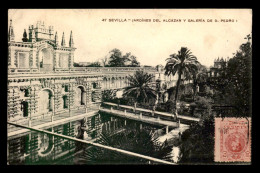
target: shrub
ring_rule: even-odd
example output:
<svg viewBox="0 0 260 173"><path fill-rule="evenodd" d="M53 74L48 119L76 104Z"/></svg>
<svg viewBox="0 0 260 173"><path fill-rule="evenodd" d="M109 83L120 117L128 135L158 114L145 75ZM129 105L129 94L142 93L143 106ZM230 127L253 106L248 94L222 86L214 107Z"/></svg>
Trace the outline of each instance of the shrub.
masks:
<svg viewBox="0 0 260 173"><path fill-rule="evenodd" d="M178 112L179 114L183 114L186 109L185 103L183 102L181 102L179 106Z"/></svg>
<svg viewBox="0 0 260 173"><path fill-rule="evenodd" d="M202 97L198 96L195 102L197 108L202 109L209 109L207 108L211 107L211 100L204 97Z"/></svg>
<svg viewBox="0 0 260 173"><path fill-rule="evenodd" d="M200 123L192 124L188 130L184 131L182 135L181 136L180 154L181 154L180 164L197 163L213 163L214 161L214 116L210 114L205 114L202 118Z"/></svg>

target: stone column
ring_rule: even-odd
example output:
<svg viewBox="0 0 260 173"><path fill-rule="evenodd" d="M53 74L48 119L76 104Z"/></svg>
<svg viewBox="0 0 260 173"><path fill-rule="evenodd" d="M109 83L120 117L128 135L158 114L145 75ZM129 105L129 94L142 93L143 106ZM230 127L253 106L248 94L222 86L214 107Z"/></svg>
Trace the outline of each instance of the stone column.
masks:
<svg viewBox="0 0 260 173"><path fill-rule="evenodd" d="M52 123L54 118L55 113L54 106L54 94L51 98L51 105L50 105L52 110L51 121Z"/></svg>
<svg viewBox="0 0 260 173"><path fill-rule="evenodd" d="M36 66L38 66L37 62L36 51L37 51L36 48L33 48L32 53L31 51L32 55L31 54L32 58L32 68L39 68Z"/></svg>
<svg viewBox="0 0 260 173"><path fill-rule="evenodd" d="M86 91L83 91L83 97L82 95L83 99L82 97L83 100L82 101L85 106L86 104L86 98L87 96Z"/></svg>
<svg viewBox="0 0 260 173"><path fill-rule="evenodd" d="M74 58L74 51L75 50L71 51L70 56L70 68L73 68Z"/></svg>
<svg viewBox="0 0 260 173"><path fill-rule="evenodd" d="M117 81L117 85L116 88L120 88L120 79L118 77Z"/></svg>
<svg viewBox="0 0 260 173"><path fill-rule="evenodd" d="M54 58L55 56L54 61L54 68L58 68L59 66L59 53L56 51L54 51Z"/></svg>
<svg viewBox="0 0 260 173"><path fill-rule="evenodd" d="M15 57L16 59L15 55L15 51L11 46L10 49L10 61L11 65L10 68L15 68L15 63L14 65L15 61ZM18 58L18 57L17 56L17 58Z"/></svg>
<svg viewBox="0 0 260 173"><path fill-rule="evenodd" d="M28 126L31 127L31 116L28 121Z"/></svg>

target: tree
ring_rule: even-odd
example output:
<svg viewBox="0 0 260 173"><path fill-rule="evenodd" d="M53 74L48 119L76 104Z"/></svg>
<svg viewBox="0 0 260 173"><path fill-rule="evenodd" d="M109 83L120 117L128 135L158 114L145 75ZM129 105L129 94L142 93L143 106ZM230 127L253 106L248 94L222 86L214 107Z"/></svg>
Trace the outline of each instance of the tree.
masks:
<svg viewBox="0 0 260 173"><path fill-rule="evenodd" d="M220 76L214 79L215 80L210 80L210 86L215 89L214 95L214 99L215 103L221 105L234 107L234 113L229 113L228 116L235 116L246 117L251 116L250 110L251 108L251 99L252 95L251 91L252 87L251 83L252 79L252 67L251 63L252 59L252 45L250 41L252 36L248 35L246 36L247 42L242 44L239 48L239 50L235 53L233 58L232 58L227 62L227 66L221 70Z"/></svg>
<svg viewBox="0 0 260 173"><path fill-rule="evenodd" d="M194 71L194 74L192 74L193 84L193 100L195 100L195 97L197 93L197 86L200 84L205 84L207 80L207 71L206 67L200 64L198 66L198 71Z"/></svg>
<svg viewBox="0 0 260 173"><path fill-rule="evenodd" d="M134 122L122 132L112 135L108 132L101 134L99 139L96 142L103 145L121 149L128 151L137 153L164 160L168 161L172 161L171 156L172 147L167 140L162 143L159 142L158 138L156 138L153 132L150 128L144 128L141 130L136 129ZM141 158L131 156L117 152L97 147L88 147L88 149L86 145L82 147L84 149L83 154L78 161L77 164L149 164L149 161Z"/></svg>
<svg viewBox="0 0 260 173"><path fill-rule="evenodd" d="M247 42L241 45L239 49L236 53L234 57L229 60L228 63L226 71L227 80L227 84L225 92L226 99L231 100L232 100L233 104L236 105L239 110L238 113L240 114L239 116L247 117L250 116L250 105L252 93L251 92L252 88L251 84L252 78L252 67L251 63L252 59L252 51L251 36L247 34L246 40L247 38Z"/></svg>
<svg viewBox="0 0 260 173"><path fill-rule="evenodd" d="M105 57L101 59L101 60L103 67L105 67L109 64L107 64L108 60L108 57L106 55Z"/></svg>
<svg viewBox="0 0 260 173"><path fill-rule="evenodd" d="M100 63L98 62L94 62L90 64L85 67L101 67Z"/></svg>
<svg viewBox="0 0 260 173"><path fill-rule="evenodd" d="M84 67L78 63L74 62L73 66L74 64L74 67Z"/></svg>
<svg viewBox="0 0 260 173"><path fill-rule="evenodd" d="M110 65L108 66L115 67L124 67L125 65L125 61L126 63L127 59L125 56L123 58L122 53L119 49L114 49L109 52L111 54L109 60L108 64Z"/></svg>
<svg viewBox="0 0 260 173"><path fill-rule="evenodd" d="M116 99L116 94L117 90L116 90L110 89L112 90L104 90L102 94L102 101L105 102L114 102L112 101Z"/></svg>
<svg viewBox="0 0 260 173"><path fill-rule="evenodd" d="M177 83L175 94L175 99L174 103L175 107L175 119L177 119L178 118L177 105L178 92L182 78L182 76L185 78L191 78L191 75L197 72L198 70L198 66L199 62L198 62L196 57L193 55L192 54L188 48L184 47L183 46L179 52L178 50L178 54L173 54L169 56L171 57L166 59L167 62L165 68L165 74L169 76L170 75L172 74L173 76L177 73L178 74L178 78Z"/></svg>
<svg viewBox="0 0 260 173"><path fill-rule="evenodd" d="M122 52L118 49L114 49L109 52L110 53L109 62L108 60L108 65L112 67L124 67L128 66L132 67L136 67L140 66L140 63L138 62L136 57L129 52L124 55L122 55Z"/></svg>
<svg viewBox="0 0 260 173"><path fill-rule="evenodd" d="M140 66L140 62L138 62L136 57L133 55L132 54L129 58L130 62L130 66L133 67L139 67Z"/></svg>
<svg viewBox="0 0 260 173"><path fill-rule="evenodd" d="M136 71L136 72L133 76L129 76L130 87L125 88L123 95L129 97L134 98L135 102L135 109L136 107L136 103L139 102L145 102L149 99L151 98L155 99L157 94L155 90L152 88L152 84L151 84L153 77L153 75L146 73L142 71Z"/></svg>
<svg viewBox="0 0 260 173"><path fill-rule="evenodd" d="M213 163L214 161L214 116L209 112L203 115L199 123L191 124L189 129L183 132L181 136L180 154L181 158L179 163L181 164L198 163Z"/></svg>

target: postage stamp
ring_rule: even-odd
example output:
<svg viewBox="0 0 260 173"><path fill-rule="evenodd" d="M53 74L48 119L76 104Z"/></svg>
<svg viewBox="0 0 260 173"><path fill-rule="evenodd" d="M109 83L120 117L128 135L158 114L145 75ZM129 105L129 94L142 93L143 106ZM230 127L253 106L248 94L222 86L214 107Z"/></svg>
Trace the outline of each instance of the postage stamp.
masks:
<svg viewBox="0 0 260 173"><path fill-rule="evenodd" d="M247 118L215 118L215 148L214 152L215 158L215 162L251 162L251 118L245 119Z"/></svg>

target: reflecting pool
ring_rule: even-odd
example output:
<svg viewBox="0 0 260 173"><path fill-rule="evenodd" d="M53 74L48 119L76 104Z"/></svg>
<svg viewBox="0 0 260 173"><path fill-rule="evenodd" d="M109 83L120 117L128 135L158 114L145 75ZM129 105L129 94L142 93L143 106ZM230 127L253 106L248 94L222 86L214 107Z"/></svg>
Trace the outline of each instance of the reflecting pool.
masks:
<svg viewBox="0 0 260 173"><path fill-rule="evenodd" d="M114 152L106 151L102 149L78 142L73 141L50 135L37 132L30 132L17 136L9 137L7 143L7 152L8 164L13 165L36 165L63 164L67 165L82 164L94 164L97 162L107 164L121 162L117 160L123 160L135 163L139 163L139 161L127 156L127 157ZM144 141L146 137L141 135L147 135L138 132L149 132L146 134L152 134L153 140L165 134L165 127L156 126L114 116L102 113L96 115L75 121L44 129L52 132L79 138L90 141L109 145L112 144L116 147L126 146L127 149L137 152L138 148L130 143L134 141L139 142L137 146L141 145L139 151L144 148L149 149L149 141L147 145ZM148 152L143 154L153 154L153 151ZM119 140L124 137L125 141L121 141ZM131 138L138 138L139 140L134 140ZM153 144L151 144L150 148L154 148ZM139 136L134 136L138 133ZM97 158L98 156L104 159ZM119 137L117 139L113 136ZM122 134L128 134L123 136ZM113 160L113 162L109 160Z"/></svg>

